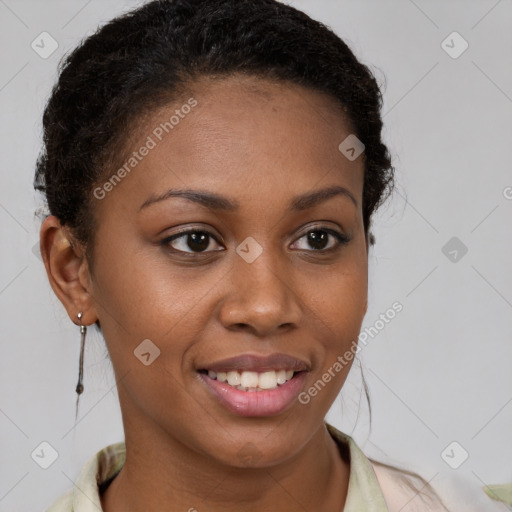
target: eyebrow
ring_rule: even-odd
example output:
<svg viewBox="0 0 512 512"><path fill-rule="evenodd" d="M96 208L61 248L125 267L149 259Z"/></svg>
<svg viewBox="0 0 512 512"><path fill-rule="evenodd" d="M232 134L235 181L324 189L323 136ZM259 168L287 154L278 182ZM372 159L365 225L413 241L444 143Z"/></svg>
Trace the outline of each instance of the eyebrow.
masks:
<svg viewBox="0 0 512 512"><path fill-rule="evenodd" d="M171 189L160 195L152 195L140 206L139 211L149 206L173 197L183 198L202 205L214 210L229 211L237 211L240 207L240 203L236 200L225 197L215 193L200 190L182 189ZM344 187L337 185L302 194L293 198L290 203L290 210L297 211L302 211L313 207L335 196L347 197L358 208L358 202L350 191Z"/></svg>

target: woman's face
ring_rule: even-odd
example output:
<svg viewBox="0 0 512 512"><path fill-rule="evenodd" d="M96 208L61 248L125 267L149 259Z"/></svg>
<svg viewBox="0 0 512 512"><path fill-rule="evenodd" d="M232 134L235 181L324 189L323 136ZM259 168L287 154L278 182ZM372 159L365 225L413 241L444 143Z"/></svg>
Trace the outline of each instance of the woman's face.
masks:
<svg viewBox="0 0 512 512"><path fill-rule="evenodd" d="M138 136L127 157L112 173L126 163L125 171L96 191L94 269L83 279L92 297L92 309L99 318L116 374L127 439L162 435L198 453L232 466L244 466L249 459L260 466L270 466L296 455L318 429L347 376L351 360L343 357L357 339L367 304L367 247L362 217L363 155L351 162L337 147L352 133L339 107L330 97L288 84L275 84L261 79L232 77L220 80L201 80L184 99L157 111L137 126ZM242 391L207 376L207 370L257 370L240 377L246 383L276 386L272 370L291 370L294 363L280 357L267 363L247 357L229 364L221 361L240 356L271 356L277 353L290 357L302 371L286 384L270 391ZM339 193L315 196L317 192L336 187ZM170 193L179 190L193 191L188 198ZM199 199L202 194L216 199ZM307 392L319 380L315 391ZM186 230L188 234L170 238Z"/></svg>

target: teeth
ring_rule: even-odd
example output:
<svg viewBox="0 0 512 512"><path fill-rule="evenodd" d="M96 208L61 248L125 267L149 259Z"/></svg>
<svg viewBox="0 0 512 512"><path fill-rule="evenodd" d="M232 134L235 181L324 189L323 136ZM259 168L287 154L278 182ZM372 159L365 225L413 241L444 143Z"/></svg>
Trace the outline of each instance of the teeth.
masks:
<svg viewBox="0 0 512 512"><path fill-rule="evenodd" d="M277 372L276 373L276 377L277 383L282 385L283 384L286 382L286 374L285 370L281 370Z"/></svg>
<svg viewBox="0 0 512 512"><path fill-rule="evenodd" d="M267 371L269 372L264 372L259 375L259 379L258 383L260 388L265 389L270 389L274 388L279 381L276 377L276 372L274 371Z"/></svg>
<svg viewBox="0 0 512 512"><path fill-rule="evenodd" d="M241 376L238 372L234 371L229 371L231 372L227 372L227 380L228 384L235 387L239 385L241 385Z"/></svg>
<svg viewBox="0 0 512 512"><path fill-rule="evenodd" d="M259 377L257 372L249 371L245 371L240 374L237 372L233 372L240 376L240 380L239 384L244 387L254 388L258 387L259 381ZM231 385L229 381L227 382Z"/></svg>
<svg viewBox="0 0 512 512"><path fill-rule="evenodd" d="M239 371L220 372L208 371L208 376L221 382L226 382L237 389L250 392L274 389L278 386L283 384L292 378L294 374L293 370L283 370L261 372L249 371L237 372Z"/></svg>

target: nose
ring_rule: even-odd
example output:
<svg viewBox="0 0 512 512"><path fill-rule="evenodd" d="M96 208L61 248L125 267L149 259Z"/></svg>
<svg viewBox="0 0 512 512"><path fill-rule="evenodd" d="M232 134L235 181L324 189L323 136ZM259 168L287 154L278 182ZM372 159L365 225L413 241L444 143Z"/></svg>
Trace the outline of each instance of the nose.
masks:
<svg viewBox="0 0 512 512"><path fill-rule="evenodd" d="M291 271L284 268L284 263L278 267L270 255L265 251L253 262L249 263L237 256L232 271L226 276L227 284L224 299L221 304L219 316L222 323L227 330L247 330L259 337L267 337L297 327L301 318L302 312L301 302L294 287L291 277Z"/></svg>

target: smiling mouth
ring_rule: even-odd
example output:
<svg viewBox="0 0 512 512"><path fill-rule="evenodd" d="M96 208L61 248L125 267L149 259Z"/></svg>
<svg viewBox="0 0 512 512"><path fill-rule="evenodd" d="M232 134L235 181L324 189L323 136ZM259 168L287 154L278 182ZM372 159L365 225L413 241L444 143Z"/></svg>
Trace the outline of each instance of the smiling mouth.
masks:
<svg viewBox="0 0 512 512"><path fill-rule="evenodd" d="M258 392L273 390L278 388L294 378L298 374L304 372L282 369L259 372L253 371L238 371L234 370L225 372L221 371L217 372L210 370L203 369L198 372L207 376L211 379L226 384L239 391Z"/></svg>

